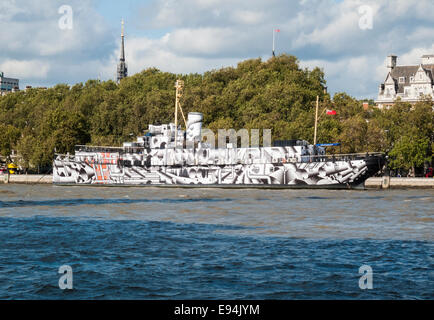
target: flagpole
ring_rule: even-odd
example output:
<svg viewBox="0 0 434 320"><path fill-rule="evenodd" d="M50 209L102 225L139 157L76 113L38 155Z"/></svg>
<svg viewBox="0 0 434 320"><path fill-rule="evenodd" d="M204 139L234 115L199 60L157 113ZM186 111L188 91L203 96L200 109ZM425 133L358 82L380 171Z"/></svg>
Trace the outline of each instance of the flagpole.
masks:
<svg viewBox="0 0 434 320"><path fill-rule="evenodd" d="M275 56L275 30L273 27L273 41L272 54L274 58Z"/></svg>
<svg viewBox="0 0 434 320"><path fill-rule="evenodd" d="M316 103L315 121L314 134L314 146L316 145L317 139L317 126L318 116L319 100L319 96L317 96Z"/></svg>

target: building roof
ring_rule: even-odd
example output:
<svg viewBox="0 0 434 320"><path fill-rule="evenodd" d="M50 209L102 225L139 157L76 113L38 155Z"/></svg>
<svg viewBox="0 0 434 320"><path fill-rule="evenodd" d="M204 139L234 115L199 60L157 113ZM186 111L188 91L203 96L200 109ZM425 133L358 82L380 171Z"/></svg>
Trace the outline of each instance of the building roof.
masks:
<svg viewBox="0 0 434 320"><path fill-rule="evenodd" d="M410 77L414 76L417 72L419 68L418 64L413 66L397 66L392 69L391 74L392 78L397 81L396 82L398 87L397 89L397 93L404 93L404 86L409 86L410 84ZM434 76L434 65L422 65L423 68L431 79L431 82L433 82ZM401 77L405 77L405 82L403 83L399 83L399 78Z"/></svg>
<svg viewBox="0 0 434 320"><path fill-rule="evenodd" d="M14 78L4 77L0 77L0 81L9 81L18 82L19 80L20 79Z"/></svg>
<svg viewBox="0 0 434 320"><path fill-rule="evenodd" d="M20 79L5 77L5 76L3 71L0 71L0 81L11 81L18 82L19 80Z"/></svg>

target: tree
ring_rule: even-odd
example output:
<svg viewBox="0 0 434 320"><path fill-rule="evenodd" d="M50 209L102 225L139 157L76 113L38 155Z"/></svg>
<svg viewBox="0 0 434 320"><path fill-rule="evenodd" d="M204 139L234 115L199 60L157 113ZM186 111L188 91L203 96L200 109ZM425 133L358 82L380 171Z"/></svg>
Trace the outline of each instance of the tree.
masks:
<svg viewBox="0 0 434 320"><path fill-rule="evenodd" d="M320 97L320 112L325 108L337 110L337 116L322 116L318 126L318 142L342 142L342 152L393 151L396 167L411 162L416 166L421 162L406 158L413 152L402 137L420 138L420 149L428 142L425 159L432 157L433 133L433 102L428 100L413 105L399 101L391 110L363 110L362 102L344 93L336 93L332 99L323 91L326 84L324 72L320 68L307 69L301 68L296 57L289 55L281 55L264 61L260 58L241 61L237 66L208 71L203 74L174 74L151 68L124 79L119 85L112 81L91 80L71 86L62 83L46 90L34 89L13 93L0 97L0 153L8 155L14 147L20 153L23 166L33 169L51 166L55 150L60 153L72 152L75 144L112 145L118 146L140 134L150 125L174 122L175 89L174 85L177 78L185 81L184 93L181 102L185 115L193 110L204 114L204 128L211 128L217 134L217 129L272 129L272 140L301 139L313 142L316 96Z"/></svg>
<svg viewBox="0 0 434 320"><path fill-rule="evenodd" d="M391 168L397 169L399 168L407 170L411 168L414 172L415 167L422 166L425 161L429 161L431 159L427 155L427 151L430 145L430 141L427 137L410 135L403 135L397 142L389 154L391 158L390 164Z"/></svg>
<svg viewBox="0 0 434 320"><path fill-rule="evenodd" d="M37 141L36 140L31 134L27 133L21 137L17 143L17 151L20 155L19 164L21 167L27 169L33 167L32 158L34 155L35 146L37 145Z"/></svg>
<svg viewBox="0 0 434 320"><path fill-rule="evenodd" d="M366 120L360 115L358 115L347 119L342 122L342 131L339 139L342 144L342 151L345 153L349 153L366 152L366 142L367 130L368 126Z"/></svg>
<svg viewBox="0 0 434 320"><path fill-rule="evenodd" d="M20 130L11 125L1 125L0 123L0 154L2 155L10 161L12 161L10 157L12 153L13 148L19 138L20 134Z"/></svg>

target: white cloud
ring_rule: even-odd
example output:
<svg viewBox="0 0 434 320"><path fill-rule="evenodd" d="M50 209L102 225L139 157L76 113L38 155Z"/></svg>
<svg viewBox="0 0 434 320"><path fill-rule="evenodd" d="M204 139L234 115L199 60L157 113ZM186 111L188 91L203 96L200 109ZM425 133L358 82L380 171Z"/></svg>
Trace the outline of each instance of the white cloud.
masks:
<svg viewBox="0 0 434 320"><path fill-rule="evenodd" d="M365 67L372 63L372 58L367 56L360 56L356 57L353 57L342 59L338 61L316 60L312 60L300 61L300 65L303 67L313 68L317 66L324 70L328 84L328 88L334 92L346 92L353 95L357 98L375 98L373 95L373 89L371 86L373 78L376 82L383 80L375 77L371 72L370 68ZM355 93L347 91L342 85L344 83L348 86L357 87L358 91Z"/></svg>
<svg viewBox="0 0 434 320"><path fill-rule="evenodd" d="M239 22L243 24L256 24L262 22L264 16L263 12L257 12L250 10L236 10L233 15L233 17L234 21Z"/></svg>
<svg viewBox="0 0 434 320"><path fill-rule="evenodd" d="M209 55L213 56L224 54L227 49L235 46L241 41L239 33L230 28L199 28L197 29L179 29L169 34L167 41L167 45L174 53L194 56Z"/></svg>
<svg viewBox="0 0 434 320"><path fill-rule="evenodd" d="M412 64L418 63L421 50L417 51L410 57L409 48L425 48L434 52L431 47L434 39L426 12L434 12L434 2L427 0L390 1L384 0L375 1L347 0L342 1L326 0L308 0L287 2L282 0L260 1L216 1L184 0L182 6L176 6L174 1L158 0L153 2L147 13L147 28L174 28L166 36L153 44L159 51L160 56L170 57L170 61L194 60L202 66L208 65L210 69L218 67L215 63L221 63L221 58L236 62L237 58L265 57L271 53L271 30L277 26L281 31L276 38L276 53L285 52L296 55L302 62L303 66L322 66L325 70L329 88L332 92L345 91L357 97L375 97L379 83L384 79L386 70L384 66L386 56L392 52L402 56L401 61L410 60ZM360 14L358 8L362 5L370 5L373 13L373 30L362 30L359 26ZM159 62L157 54L154 64L169 65L163 61ZM193 66L191 72L199 69ZM149 55L145 51L140 54Z"/></svg>
<svg viewBox="0 0 434 320"><path fill-rule="evenodd" d="M5 74L5 76L12 77L24 78L29 79L37 79L46 77L51 66L46 62L38 60L31 60L27 61L23 60L20 61L16 60L7 60L0 63L0 68Z"/></svg>
<svg viewBox="0 0 434 320"><path fill-rule="evenodd" d="M219 58L199 57L180 54L169 46L170 38L166 35L161 38L156 40L145 38L130 38L126 43L126 58L128 65L130 75L151 67L155 67L163 71L178 73L192 73L196 72L201 73L209 70L212 68L218 68L236 64L240 60L236 58ZM120 49L118 48L112 59L112 63L108 69L103 73L106 75L112 70L119 55Z"/></svg>
<svg viewBox="0 0 434 320"><path fill-rule="evenodd" d="M22 0L18 1L12 0L2 0L0 14L0 41L5 44L0 52L1 70L6 72L9 77L19 77L21 86L28 84L54 84L62 82L71 83L85 80L96 73L95 68L110 56L115 46L114 40L103 19L93 9L91 0L75 1L68 1L73 10L73 30L60 30L58 22L62 15L58 13L58 9L64 4L64 0L38 1ZM83 68L88 65L87 69Z"/></svg>
<svg viewBox="0 0 434 320"><path fill-rule="evenodd" d="M375 97L379 83L386 76L385 59L388 54L393 53L399 56L398 63L418 64L421 54L434 52L434 30L429 12L434 12L434 2L430 0L391 1L387 0L303 0L297 1L275 0L182 0L154 0L144 7L137 7L136 25L143 28L142 36L127 33L126 44L126 55L130 75L149 67L156 67L165 71L181 73L199 72L231 65L248 58L267 57L271 56L272 30L277 27L282 31L276 35L276 52L296 55L302 62L303 66L320 66L324 68L330 92L345 91L357 97ZM45 72L40 72L40 81L53 84L60 82L72 83L98 77L114 79L119 52L119 37L93 8L93 0L69 1L74 10L74 30L62 31L56 26L59 16L57 10L64 0L41 1L35 2L28 0L3 0L0 5L0 40L8 45L0 54L1 67L13 73L14 65L10 61L22 62L37 61L47 67ZM373 30L363 30L359 28L360 15L357 8L361 5L370 5L374 13ZM27 78L25 71L19 71L22 77ZM20 70L17 63L15 70Z"/></svg>
<svg viewBox="0 0 434 320"><path fill-rule="evenodd" d="M398 59L397 64L410 65L417 65L421 63L421 57L426 54L433 54L434 52L434 44L431 44L431 46L424 47L414 48L398 57Z"/></svg>

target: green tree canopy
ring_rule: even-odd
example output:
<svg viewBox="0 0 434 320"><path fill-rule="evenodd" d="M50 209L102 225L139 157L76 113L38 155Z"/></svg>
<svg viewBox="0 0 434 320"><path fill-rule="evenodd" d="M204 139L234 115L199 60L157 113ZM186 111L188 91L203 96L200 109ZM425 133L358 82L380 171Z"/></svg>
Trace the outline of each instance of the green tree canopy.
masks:
<svg viewBox="0 0 434 320"><path fill-rule="evenodd" d="M326 84L323 71L317 67L311 70L301 68L296 57L289 55L280 55L266 61L251 59L240 62L236 67L228 67L199 74L174 74L151 68L124 79L120 82L91 80L71 86L60 84L48 89L31 89L0 97L0 154L7 157L14 148L20 153L22 166L33 168L48 166L52 163L54 152L64 153L73 152L75 144L119 145L132 139L147 129L148 124L168 123L174 120L175 89L174 85L177 78L185 81L185 88L181 103L185 114L191 111L203 112L204 116L204 127L212 129L271 129L273 140L292 139L302 139L313 142L316 95L320 97L320 110L333 109L337 111L336 117L322 114L318 126L318 143L341 142L343 152L392 151L395 166L419 165L432 154L433 132L433 103L428 100L412 105L400 102L389 110L363 110L362 102L344 93L337 93L332 97L323 91ZM418 141L416 145L408 144L411 140ZM409 158L411 153L416 158Z"/></svg>

